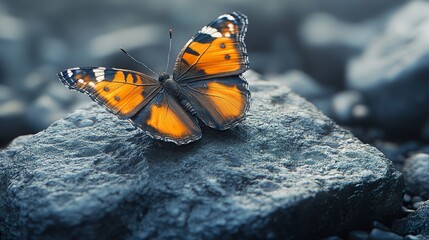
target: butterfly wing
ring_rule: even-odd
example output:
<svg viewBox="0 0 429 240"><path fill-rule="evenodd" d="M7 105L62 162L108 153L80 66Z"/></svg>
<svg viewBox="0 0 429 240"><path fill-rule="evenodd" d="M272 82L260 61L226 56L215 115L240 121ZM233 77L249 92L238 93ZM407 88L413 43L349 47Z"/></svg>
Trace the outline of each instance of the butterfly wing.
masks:
<svg viewBox="0 0 429 240"><path fill-rule="evenodd" d="M140 110L137 114L130 118L134 125L144 130L148 134L153 137L160 140L173 142L179 145L188 143L200 139L202 135L197 120L184 110L178 102L169 94L163 89L152 99L146 107Z"/></svg>
<svg viewBox="0 0 429 240"><path fill-rule="evenodd" d="M247 82L240 74L248 69L249 63L244 38L247 28L248 20L244 14L237 12L221 15L207 26L203 27L185 46L180 53L173 72L173 78L182 86L185 97L189 100L195 110L197 115L207 126L221 130L227 129L232 127L245 118L245 114L249 107L250 103L250 95Z"/></svg>
<svg viewBox="0 0 429 240"><path fill-rule="evenodd" d="M244 43L244 38L247 28L248 21L246 16L239 12L235 12L227 14L221 15L207 26L203 27L184 47L181 51L176 61L173 73L173 79L179 82L186 82L204 79L234 75L239 75L248 69L249 65L248 57L246 47Z"/></svg>
<svg viewBox="0 0 429 240"><path fill-rule="evenodd" d="M77 68L69 69L59 73L60 80L71 89L79 91L87 94L95 101L104 106L111 112L115 114L121 118L125 118L154 138L172 142L180 145L194 141L201 138L201 132L196 119L188 114L173 97L168 94L162 87L159 82L141 73L133 71L120 69L99 67L97 68Z"/></svg>
<svg viewBox="0 0 429 240"><path fill-rule="evenodd" d="M240 75L225 77L196 81L182 85L184 95L191 103L195 110L198 117L208 126L220 130L228 129L234 126L245 118L245 114L249 107L250 103L250 94L246 80Z"/></svg>
<svg viewBox="0 0 429 240"><path fill-rule="evenodd" d="M101 105L105 106L109 111L121 118L128 118L134 115L150 101L161 89L161 85L154 79L141 73L133 71L120 69L99 67L95 68L72 68L59 73L59 77L62 82L71 89L79 91L87 94L95 101Z"/></svg>

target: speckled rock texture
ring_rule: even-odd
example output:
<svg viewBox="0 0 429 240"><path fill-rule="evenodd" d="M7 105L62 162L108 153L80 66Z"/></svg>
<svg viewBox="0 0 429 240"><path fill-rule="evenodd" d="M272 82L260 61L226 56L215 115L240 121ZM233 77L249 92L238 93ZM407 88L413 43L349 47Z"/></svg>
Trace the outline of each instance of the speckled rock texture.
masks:
<svg viewBox="0 0 429 240"><path fill-rule="evenodd" d="M421 196L425 198L429 198L429 154L423 153L419 153L405 160L403 170L404 174L404 178L407 188L409 192L415 195Z"/></svg>
<svg viewBox="0 0 429 240"><path fill-rule="evenodd" d="M404 184L401 176L378 150L362 143L322 114L311 104L276 82L262 81L250 81L253 96L251 109L246 120L231 130L219 131L204 128L202 139L194 143L178 147L172 144L157 142L143 135L126 121L121 121L95 104L80 109L41 132L25 139L0 153L0 239L249 239L312 239L338 234L345 234L350 230L371 226L372 220L389 221L400 213Z"/></svg>
<svg viewBox="0 0 429 240"><path fill-rule="evenodd" d="M418 208L417 211L400 220L396 221L393 226L393 229L397 232L404 235L409 234L417 235L421 235L425 237L425 239L429 239L429 201L426 201L423 205Z"/></svg>

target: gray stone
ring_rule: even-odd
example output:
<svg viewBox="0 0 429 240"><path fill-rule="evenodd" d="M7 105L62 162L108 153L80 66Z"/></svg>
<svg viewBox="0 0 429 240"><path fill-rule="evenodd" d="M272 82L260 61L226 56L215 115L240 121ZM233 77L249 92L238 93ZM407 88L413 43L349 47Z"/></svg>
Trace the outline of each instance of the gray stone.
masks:
<svg viewBox="0 0 429 240"><path fill-rule="evenodd" d="M427 112L421 109L429 109L429 86L427 77L429 73L429 36L427 32L429 25L429 3L425 1L411 1L398 11L393 14L381 35L369 44L362 54L349 62L347 72L347 81L350 88L363 92L369 104L373 123L384 128L393 135L400 137L420 134L419 130L428 116Z"/></svg>
<svg viewBox="0 0 429 240"><path fill-rule="evenodd" d="M334 115L333 117L336 122L343 124L351 124L365 121L370 115L368 107L365 103L363 96L359 92L355 91L344 91L334 95L332 99L332 107Z"/></svg>
<svg viewBox="0 0 429 240"><path fill-rule="evenodd" d="M389 221L400 213L404 186L401 175L377 149L362 143L322 114L312 105L286 88L268 81L251 81L252 106L247 119L236 127L227 131L216 131L204 127L202 140L180 147L173 144L158 142L144 135L125 121L121 121L95 104L89 105L54 123L47 129L31 137L18 152L7 158L0 158L0 180L0 230L4 239L172 239L176 238L193 239L312 239L345 234L351 230L370 226L373 220Z"/></svg>
<svg viewBox="0 0 429 240"><path fill-rule="evenodd" d="M370 232L368 240L401 240L404 238L392 232L382 230L375 228Z"/></svg>
<svg viewBox="0 0 429 240"><path fill-rule="evenodd" d="M421 235L408 235L404 237L404 240L427 240L427 238Z"/></svg>
<svg viewBox="0 0 429 240"><path fill-rule="evenodd" d="M403 169L406 186L407 191L415 195L421 196L429 199L429 154L420 153L406 159ZM413 203L425 200L420 197L419 201L413 199Z"/></svg>
<svg viewBox="0 0 429 240"><path fill-rule="evenodd" d="M327 96L331 94L331 92L302 71L298 70L291 70L281 74L274 74L268 75L265 77L271 81L276 81L280 84L284 84L290 88L296 93L305 98L311 101L311 100Z"/></svg>
<svg viewBox="0 0 429 240"><path fill-rule="evenodd" d="M30 131L29 126L24 119L25 114L26 106L25 102L19 99L16 99L16 93L6 86L0 85L0 147L6 144L19 135L28 133Z"/></svg>
<svg viewBox="0 0 429 240"><path fill-rule="evenodd" d="M369 233L362 231L351 231L348 235L348 240L368 240L369 234Z"/></svg>
<svg viewBox="0 0 429 240"><path fill-rule="evenodd" d="M393 229L397 232L402 235L422 235L424 240L429 238L429 201L427 201L413 213L410 214L406 217L402 219L395 221L393 225Z"/></svg>
<svg viewBox="0 0 429 240"><path fill-rule="evenodd" d="M25 116L27 122L34 130L39 131L43 130L47 127L53 122L57 120L67 114L64 111L64 107L61 102L55 99L49 95L41 95L29 106Z"/></svg>
<svg viewBox="0 0 429 240"><path fill-rule="evenodd" d="M338 89L344 86L344 73L347 60L357 55L377 36L384 25L387 18L386 13L376 18L359 22L348 22L325 13L316 12L308 15L301 25L299 31L299 37L306 47L303 49L306 61L305 63L307 71L318 80L326 84L332 85Z"/></svg>

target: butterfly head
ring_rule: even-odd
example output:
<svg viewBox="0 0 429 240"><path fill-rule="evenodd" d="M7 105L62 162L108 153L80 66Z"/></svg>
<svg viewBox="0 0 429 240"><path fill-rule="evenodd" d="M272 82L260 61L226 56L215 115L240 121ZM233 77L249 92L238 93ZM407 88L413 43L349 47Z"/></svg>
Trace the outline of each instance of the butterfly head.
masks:
<svg viewBox="0 0 429 240"><path fill-rule="evenodd" d="M166 80L170 78L170 76L166 73L165 72L160 74L159 73L159 77L158 80L161 84L165 82Z"/></svg>

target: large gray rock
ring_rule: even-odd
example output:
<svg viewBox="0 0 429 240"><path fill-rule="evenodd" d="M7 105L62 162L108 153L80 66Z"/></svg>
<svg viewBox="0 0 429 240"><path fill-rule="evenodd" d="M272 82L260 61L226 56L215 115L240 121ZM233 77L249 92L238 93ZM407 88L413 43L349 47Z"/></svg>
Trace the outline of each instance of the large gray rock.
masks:
<svg viewBox="0 0 429 240"><path fill-rule="evenodd" d="M248 117L243 123L228 131L217 131L204 128L202 139L194 143L179 147L172 144L157 142L143 135L126 121L121 121L95 104L78 110L67 117L54 123L47 129L33 136L19 149L0 160L0 232L3 239L170 239L179 237L185 239L215 239L260 238L275 239L318 238L370 226L373 220L389 221L400 212L404 185L400 174L378 150L362 143L322 114L312 105L286 88L267 81L250 81L253 103Z"/></svg>
<svg viewBox="0 0 429 240"><path fill-rule="evenodd" d="M417 211L402 219L397 221L393 225L393 229L397 232L403 235L409 234L418 235L422 235L428 239L429 237L429 201L425 201L427 202L417 209Z"/></svg>
<svg viewBox="0 0 429 240"><path fill-rule="evenodd" d="M429 35L426 31L429 27L429 3L425 1L410 1L401 9L392 15L386 26L385 30L369 45L360 56L349 62L347 73L348 86L354 89L363 92L368 101L373 123L384 128L393 135L401 136L418 134L421 127L424 123L429 114L424 110L429 108L429 86L428 82L429 66Z"/></svg>

